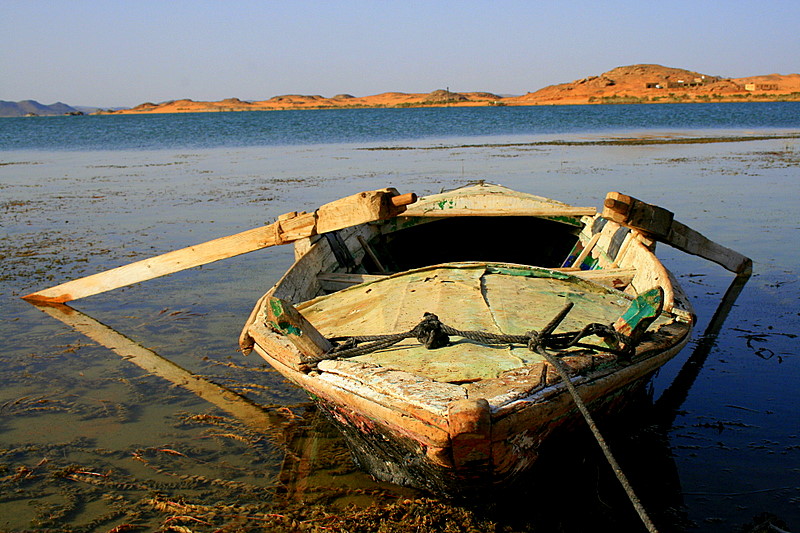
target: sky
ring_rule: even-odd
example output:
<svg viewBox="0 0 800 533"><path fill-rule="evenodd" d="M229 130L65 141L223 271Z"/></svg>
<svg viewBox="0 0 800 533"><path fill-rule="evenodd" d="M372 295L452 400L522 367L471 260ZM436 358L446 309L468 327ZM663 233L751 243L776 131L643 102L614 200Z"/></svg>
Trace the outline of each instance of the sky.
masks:
<svg viewBox="0 0 800 533"><path fill-rule="evenodd" d="M681 0L501 1L350 1L73 0L0 0L0 100L15 101L30 99L49 105L58 101L76 106L125 107L185 98L206 102L235 97L245 100L264 100L281 94L303 94L368 96L390 91L422 93L448 88L452 91L486 91L498 94L525 94L549 85L601 74L618 66L649 63L692 70L703 74L735 78L763 74L800 72L800 2L796 0Z"/></svg>

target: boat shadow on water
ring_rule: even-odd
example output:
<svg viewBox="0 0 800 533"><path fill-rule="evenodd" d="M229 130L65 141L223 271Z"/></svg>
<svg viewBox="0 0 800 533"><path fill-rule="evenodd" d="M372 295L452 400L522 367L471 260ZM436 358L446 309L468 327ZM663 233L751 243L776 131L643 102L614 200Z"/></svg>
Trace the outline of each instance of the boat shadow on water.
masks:
<svg viewBox="0 0 800 533"><path fill-rule="evenodd" d="M254 433L266 437L282 453L279 474L260 503L246 506L214 496L193 502L163 493L151 499L151 514L117 512L117 531L163 524L191 526L192 530L267 528L277 531L316 530L376 531L379 526L388 531L417 531L421 526L431 531L492 530L515 531L579 531L608 527L626 531L644 530L642 523L587 428L578 428L549 440L541 449L539 459L532 469L504 490L489 489L452 500L437 498L417 490L377 481L356 467L349 454L346 441L312 403L286 408L264 408L239 394L185 370L94 319L65 305L38 305L40 309L145 370L190 391L234 417ZM671 384L656 400L646 382L632 390L624 408L602 419L602 432L659 531L679 531L692 528L683 504L681 485L667 435L749 275L736 276L709 324ZM73 476L89 475L72 472Z"/></svg>

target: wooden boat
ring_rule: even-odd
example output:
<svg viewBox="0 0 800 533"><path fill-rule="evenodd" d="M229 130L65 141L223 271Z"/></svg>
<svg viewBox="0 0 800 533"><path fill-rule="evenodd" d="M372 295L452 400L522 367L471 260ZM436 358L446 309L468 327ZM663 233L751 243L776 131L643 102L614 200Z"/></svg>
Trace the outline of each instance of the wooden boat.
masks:
<svg viewBox="0 0 800 533"><path fill-rule="evenodd" d="M380 479L450 495L510 482L535 463L541 443L560 433L565 434L584 417L596 435L588 409L600 414L619 409L645 381L687 343L695 319L690 304L673 277L654 254L657 240L716 262L738 274L750 275L752 261L715 243L677 221L669 211L618 193L608 193L602 212L482 183L420 199L389 189L361 193L324 205L312 213L289 213L270 224L84 277L23 296L33 303L51 306L274 245L294 242L296 261L277 284L258 301L239 338L244 354L254 350L291 381L303 387L344 434L358 463Z"/></svg>
<svg viewBox="0 0 800 533"><path fill-rule="evenodd" d="M451 495L511 482L534 463L542 441L572 429L581 419L564 376L595 414L618 409L630 393L687 344L694 320L691 305L674 278L654 254L656 240L668 239L736 270L748 269L750 260L710 242L671 218L671 213L614 192L609 195L604 213L482 183L426 197L382 219L295 241L296 262L257 304L239 339L244 353L255 351L284 376L304 389L345 435L357 463L379 479Z"/></svg>

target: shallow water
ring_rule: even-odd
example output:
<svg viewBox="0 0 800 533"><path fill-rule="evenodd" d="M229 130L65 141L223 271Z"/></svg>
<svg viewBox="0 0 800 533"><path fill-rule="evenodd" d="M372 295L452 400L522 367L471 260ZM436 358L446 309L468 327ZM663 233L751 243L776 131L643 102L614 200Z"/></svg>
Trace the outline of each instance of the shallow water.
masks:
<svg viewBox="0 0 800 533"><path fill-rule="evenodd" d="M447 503L416 492L377 483L353 469L339 439L309 410L306 396L256 359L237 353L236 337L254 302L293 261L289 247L268 249L75 302L74 307L191 373L268 408L262 418L247 407L219 406L218 389L197 393L175 384L196 378L153 368L155 359L135 359L119 337L110 342L123 356L17 298L22 294L145 257L261 225L288 211L307 210L350 193L388 186L424 194L482 179L579 205L600 206L607 190L618 190L673 210L678 220L753 258L755 269L716 338L703 338L703 331L733 277L719 266L661 247L662 255L691 297L700 321L691 345L653 379L654 403L667 411L647 410L606 429L620 461L662 530L731 531L765 512L779 516L787 530L800 529L800 362L797 355L800 229L798 222L800 139L703 144L604 146L515 145L518 137L492 137L482 146L473 139L417 140L396 151L379 143L132 151L7 151L0 153L0 253L2 257L0 350L0 530L56 528L104 531L126 523L149 531L176 525L207 532L224 526L368 530L382 516L398 530L417 528L410 511L423 509L430 517L429 530L445 530L458 524L523 531L541 528L577 531L603 524L633 531L637 519L590 441L568 454L551 454L559 468L541 473L496 502ZM657 402L693 353L698 373L678 402ZM575 517L576 504L586 511Z"/></svg>

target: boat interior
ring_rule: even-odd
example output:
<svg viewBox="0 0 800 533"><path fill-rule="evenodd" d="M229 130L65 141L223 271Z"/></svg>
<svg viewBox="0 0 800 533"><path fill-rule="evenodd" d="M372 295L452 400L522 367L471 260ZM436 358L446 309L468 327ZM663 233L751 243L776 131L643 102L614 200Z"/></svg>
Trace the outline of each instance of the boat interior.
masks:
<svg viewBox="0 0 800 533"><path fill-rule="evenodd" d="M400 231L382 232L366 243L373 250L380 263L376 263L368 252L361 266L370 274L404 271L434 264L464 261L490 261L556 268L561 267L578 240L581 226L537 217L506 216L502 217L457 217L432 219L423 224L416 225Z"/></svg>
<svg viewBox="0 0 800 533"><path fill-rule="evenodd" d="M643 246L630 231L598 216L582 218L568 217L508 216L460 217L408 217L401 221L371 224L319 236L313 243L300 244L297 248L297 265L277 284L275 296L297 303L367 281L372 281L403 271L437 264L472 261L485 261L541 267L571 273L634 295L666 280L666 273L647 247ZM672 288L667 279L665 290L671 303ZM312 271L315 279L308 279Z"/></svg>

